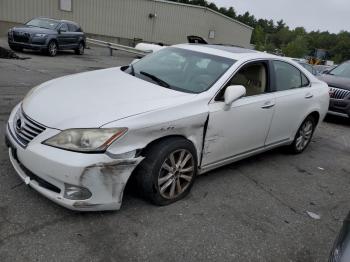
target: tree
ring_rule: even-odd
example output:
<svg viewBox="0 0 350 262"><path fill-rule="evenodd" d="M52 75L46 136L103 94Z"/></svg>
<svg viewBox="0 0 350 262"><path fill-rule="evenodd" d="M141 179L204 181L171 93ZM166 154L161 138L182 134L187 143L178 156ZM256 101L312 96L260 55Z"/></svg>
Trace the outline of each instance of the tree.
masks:
<svg viewBox="0 0 350 262"><path fill-rule="evenodd" d="M234 7L219 7L207 0L167 0L170 1L202 6L209 8L231 18L235 19L254 28L251 42L255 45L257 50L271 52L282 49L285 55L295 57L302 57L316 49L323 49L328 50L333 60L338 63L350 59L350 33L345 31L341 32L338 34L332 34L327 31L324 32L316 31L307 32L304 27L297 27L292 31L282 19L275 23L273 20L261 19L256 19L255 16L246 11L244 14L237 14Z"/></svg>
<svg viewBox="0 0 350 262"><path fill-rule="evenodd" d="M282 48L283 53L287 56L291 57L300 58L304 57L308 52L307 40L303 37L305 36L298 36L296 39L290 42L285 46L287 47Z"/></svg>

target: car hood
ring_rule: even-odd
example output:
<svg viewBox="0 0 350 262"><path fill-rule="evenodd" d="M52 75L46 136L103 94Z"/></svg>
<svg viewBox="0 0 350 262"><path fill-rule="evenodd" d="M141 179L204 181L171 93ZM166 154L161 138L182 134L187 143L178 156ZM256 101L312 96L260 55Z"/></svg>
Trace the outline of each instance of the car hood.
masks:
<svg viewBox="0 0 350 262"><path fill-rule="evenodd" d="M38 27L34 27L23 25L25 26L21 26L12 28L13 31L16 32L23 32L33 34L37 33L48 34L57 34L57 31L55 30L47 29Z"/></svg>
<svg viewBox="0 0 350 262"><path fill-rule="evenodd" d="M23 111L32 119L48 127L60 129L99 127L113 121L148 112L177 105L188 102L197 95L180 92L162 87L132 76L120 70L120 68L108 68L110 69L99 70L67 76L52 80L32 89L24 99L22 105Z"/></svg>
<svg viewBox="0 0 350 262"><path fill-rule="evenodd" d="M325 82L331 87L341 88L343 89L350 90L350 78L341 77L328 74L324 74L317 77L321 80Z"/></svg>

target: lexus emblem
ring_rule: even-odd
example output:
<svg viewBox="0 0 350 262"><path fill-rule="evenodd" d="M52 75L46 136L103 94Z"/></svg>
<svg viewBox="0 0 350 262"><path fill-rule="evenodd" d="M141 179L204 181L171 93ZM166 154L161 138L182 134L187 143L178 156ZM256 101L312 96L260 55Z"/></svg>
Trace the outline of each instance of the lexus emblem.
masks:
<svg viewBox="0 0 350 262"><path fill-rule="evenodd" d="M19 118L16 122L16 129L18 132L22 130L23 126L22 120L20 119Z"/></svg>

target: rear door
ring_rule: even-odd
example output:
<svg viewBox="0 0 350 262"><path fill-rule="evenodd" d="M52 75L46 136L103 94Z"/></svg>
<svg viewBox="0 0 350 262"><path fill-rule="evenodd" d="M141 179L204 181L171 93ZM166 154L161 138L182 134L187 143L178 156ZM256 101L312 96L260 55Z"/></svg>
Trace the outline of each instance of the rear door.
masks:
<svg viewBox="0 0 350 262"><path fill-rule="evenodd" d="M315 91L311 84L310 80L306 77L304 73L295 66L285 61L273 60L271 64L272 71L274 75L273 88L276 105L274 115L265 145L269 145L289 140L294 138L295 134L301 123L310 111L314 101L314 93Z"/></svg>
<svg viewBox="0 0 350 262"><path fill-rule="evenodd" d="M78 28L80 28L74 24L70 23L68 23L68 32L70 36L69 41L69 45L70 43L71 48L75 48L78 47L79 40L82 34L81 32L78 32Z"/></svg>

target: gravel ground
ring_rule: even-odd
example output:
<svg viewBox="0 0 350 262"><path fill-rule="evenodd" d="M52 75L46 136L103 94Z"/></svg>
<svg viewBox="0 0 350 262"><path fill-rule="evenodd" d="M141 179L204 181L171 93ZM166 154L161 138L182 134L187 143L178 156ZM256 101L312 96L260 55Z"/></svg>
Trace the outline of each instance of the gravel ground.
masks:
<svg viewBox="0 0 350 262"><path fill-rule="evenodd" d="M114 212L84 213L73 212L56 205L22 184L9 162L7 149L2 142L0 146L0 261L207 261L298 261L302 262L326 261L332 244L344 218L349 210L350 189L350 123L342 118L329 117L319 127L309 148L301 155L290 155L279 149L256 156L216 170L198 178L189 196L181 201L167 207L157 207L127 192L121 210ZM82 56L77 56L70 52L61 53L54 59L31 51L19 55L32 58L27 60L10 60L0 59L0 134L3 138L7 118L13 106L21 100L31 87L53 78L68 74L127 64L135 57L119 53L112 57L108 56L108 50L92 47ZM311 219L305 212L310 211L321 216L320 220ZM7 47L6 41L0 38L0 46Z"/></svg>

